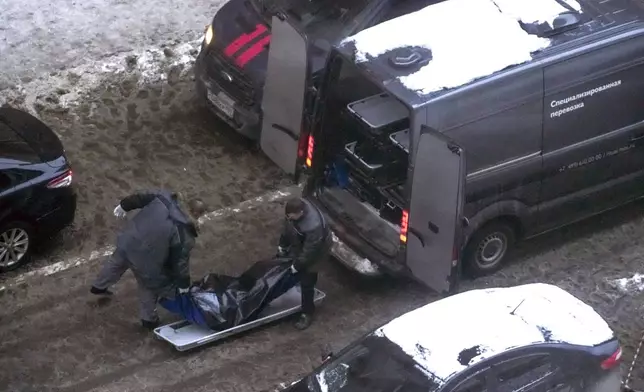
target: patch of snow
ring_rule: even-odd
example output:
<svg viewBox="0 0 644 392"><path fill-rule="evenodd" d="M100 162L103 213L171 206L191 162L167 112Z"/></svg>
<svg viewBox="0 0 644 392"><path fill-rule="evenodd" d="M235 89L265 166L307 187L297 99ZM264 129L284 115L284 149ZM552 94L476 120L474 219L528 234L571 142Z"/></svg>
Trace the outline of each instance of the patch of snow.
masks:
<svg viewBox="0 0 644 392"><path fill-rule="evenodd" d="M20 97L24 97L24 108L32 114L37 115L34 104L42 98L46 97L58 91L64 91L56 105L63 108L69 107L81 102L84 95L101 84L104 80L130 74L136 74L140 85L167 80L167 71L175 67L181 67L180 77L188 72L201 45L202 37L200 36L187 42L169 48L173 51L173 57L167 57L161 47L143 49L138 51L123 53L97 61L89 61L83 65L60 72L55 76L48 75L24 84L18 84L13 88L0 91L0 105ZM128 66L128 58L137 58L136 63Z"/></svg>
<svg viewBox="0 0 644 392"><path fill-rule="evenodd" d="M2 35L0 42L0 70L0 83L14 84L49 73L80 66L87 61L93 61L146 47L156 47L165 42L179 43L189 41L190 37L203 34L205 27L226 0L187 0L183 1L163 0L94 0L72 1L40 0L0 0L0 23Z"/></svg>
<svg viewBox="0 0 644 392"><path fill-rule="evenodd" d="M565 291L555 286L540 283L512 287L468 291L429 304L397 318L375 332L380 336L385 336L411 356L427 371L443 380L473 364L514 347L549 342L565 342L577 345L594 345L612 339L614 335L607 323L592 308Z"/></svg>
<svg viewBox="0 0 644 392"><path fill-rule="evenodd" d="M501 13L492 0L451 0L431 5L419 11L383 23L362 31L344 40L343 45L352 42L356 49L356 62L364 62L398 48L412 46L426 48L432 50L432 60L415 73L400 78L401 83L411 90L426 94L437 91L461 86L478 78L492 74L505 68L531 60L533 53L545 48L550 44L550 40L532 35L523 30L512 15ZM553 0L531 0L539 4Z"/></svg>
<svg viewBox="0 0 644 392"><path fill-rule="evenodd" d="M510 15L517 20L527 24L540 23L547 23L552 26L552 22L559 14L570 11L558 2L554 0L492 0L500 9L505 14ZM577 12L581 11L581 6L576 0L561 0Z"/></svg>
<svg viewBox="0 0 644 392"><path fill-rule="evenodd" d="M636 273L632 277L617 279L612 282L621 291L625 293L635 293L644 292L644 274Z"/></svg>

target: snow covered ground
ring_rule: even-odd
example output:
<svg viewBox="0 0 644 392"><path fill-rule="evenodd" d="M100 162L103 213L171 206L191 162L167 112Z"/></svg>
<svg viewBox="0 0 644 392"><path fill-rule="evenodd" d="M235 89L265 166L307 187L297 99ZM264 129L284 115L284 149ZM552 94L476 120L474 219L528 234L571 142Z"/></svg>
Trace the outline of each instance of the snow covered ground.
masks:
<svg viewBox="0 0 644 392"><path fill-rule="evenodd" d="M60 71L85 65L87 72L103 70L95 62L114 63L114 59L127 57L130 52L140 52L151 48L163 51L161 45L177 45L196 40L203 34L204 28L211 20L216 11L226 1L222 0L190 0L184 1L162 0L44 0L0 0L0 90L27 84L31 81L39 78L46 80L57 75Z"/></svg>

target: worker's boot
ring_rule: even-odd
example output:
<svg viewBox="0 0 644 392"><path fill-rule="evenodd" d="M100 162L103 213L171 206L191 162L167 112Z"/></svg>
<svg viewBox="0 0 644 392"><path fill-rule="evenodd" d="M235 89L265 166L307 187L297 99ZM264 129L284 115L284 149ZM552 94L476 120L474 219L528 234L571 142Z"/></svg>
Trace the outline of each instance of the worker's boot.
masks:
<svg viewBox="0 0 644 392"><path fill-rule="evenodd" d="M141 320L142 327L151 331L158 327L159 325L159 321L157 320L155 321Z"/></svg>
<svg viewBox="0 0 644 392"><path fill-rule="evenodd" d="M305 314L301 314L298 319L295 323L295 328L299 330L304 330L308 328L312 323L312 315Z"/></svg>
<svg viewBox="0 0 644 392"><path fill-rule="evenodd" d="M110 296L114 294L109 290L107 288L105 289L100 289L94 286L92 286L90 290L91 293L95 295L106 296Z"/></svg>

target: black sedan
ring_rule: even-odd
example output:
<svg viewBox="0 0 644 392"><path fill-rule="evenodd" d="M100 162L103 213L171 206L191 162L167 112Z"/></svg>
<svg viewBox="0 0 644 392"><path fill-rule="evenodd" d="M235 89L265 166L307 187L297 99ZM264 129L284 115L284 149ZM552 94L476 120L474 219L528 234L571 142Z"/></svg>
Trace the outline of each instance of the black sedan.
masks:
<svg viewBox="0 0 644 392"><path fill-rule="evenodd" d="M34 244L43 239L51 237L73 222L76 209L76 196L72 186L72 169L66 157L62 143L53 131L45 124L31 115L16 109L4 107L0 109L0 271L13 270L29 261Z"/></svg>
<svg viewBox="0 0 644 392"><path fill-rule="evenodd" d="M429 304L399 317L347 347L336 356L332 356L314 372L291 385L277 390L292 392L490 392L520 391L527 392L619 392L621 348L611 328L592 308L565 291L555 286L538 283L512 287L468 291Z"/></svg>

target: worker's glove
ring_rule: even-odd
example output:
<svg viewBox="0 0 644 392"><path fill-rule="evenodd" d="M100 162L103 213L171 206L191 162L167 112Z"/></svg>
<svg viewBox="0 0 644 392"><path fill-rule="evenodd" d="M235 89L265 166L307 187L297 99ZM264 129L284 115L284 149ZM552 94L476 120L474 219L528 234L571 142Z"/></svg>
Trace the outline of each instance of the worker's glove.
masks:
<svg viewBox="0 0 644 392"><path fill-rule="evenodd" d="M294 265L292 264L290 267L290 269L293 274L297 274L298 272Z"/></svg>
<svg viewBox="0 0 644 392"><path fill-rule="evenodd" d="M279 257L279 258L287 256L288 252L288 249L284 247L280 246L278 246L278 250L277 257Z"/></svg>
<svg viewBox="0 0 644 392"><path fill-rule="evenodd" d="M127 212L122 208L120 204L118 205L117 205L113 212L116 217L120 219L124 218L126 216Z"/></svg>
<svg viewBox="0 0 644 392"><path fill-rule="evenodd" d="M189 293L190 289L191 288L178 288L177 290L180 295Z"/></svg>

